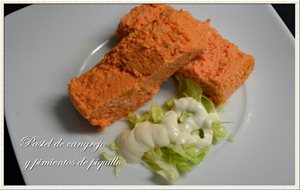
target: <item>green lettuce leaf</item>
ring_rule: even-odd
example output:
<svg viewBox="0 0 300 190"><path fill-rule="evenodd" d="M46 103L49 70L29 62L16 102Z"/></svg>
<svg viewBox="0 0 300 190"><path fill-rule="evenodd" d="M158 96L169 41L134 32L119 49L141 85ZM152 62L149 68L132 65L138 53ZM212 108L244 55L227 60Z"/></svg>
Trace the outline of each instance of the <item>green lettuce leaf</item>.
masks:
<svg viewBox="0 0 300 190"><path fill-rule="evenodd" d="M223 122L219 121L214 121L213 120L211 129L213 133L213 137L212 142L214 144L220 143L219 142L224 139L227 133L227 132L223 124Z"/></svg>
<svg viewBox="0 0 300 190"><path fill-rule="evenodd" d="M143 164L153 172L161 176L171 183L174 183L179 177L180 176L175 164L171 164L166 162L162 157L163 153L162 153L160 148L156 147L152 149L144 154L142 158Z"/></svg>
<svg viewBox="0 0 300 190"><path fill-rule="evenodd" d="M164 115L165 113L165 111L161 106L154 102L152 102L150 109L148 112L149 116L149 121L151 121L155 123L159 123Z"/></svg>
<svg viewBox="0 0 300 190"><path fill-rule="evenodd" d="M164 161L170 164L172 164L176 165L177 169L182 172L190 172L192 169L190 163L189 165L189 160L176 152L169 147L163 147L162 146L161 151L163 154L162 158L163 158Z"/></svg>
<svg viewBox="0 0 300 190"><path fill-rule="evenodd" d="M177 98L174 97L170 98L170 99L166 101L165 106L167 110L168 110L172 109L175 105L175 101L176 99Z"/></svg>
<svg viewBox="0 0 300 190"><path fill-rule="evenodd" d="M202 161L209 151L209 147L204 148L199 151L193 144L185 144L183 145L170 145L160 148L156 147L145 153L142 159L144 164L152 171L160 175L164 178L170 183L175 182L179 178L181 173L191 172L193 167L194 166Z"/></svg>
<svg viewBox="0 0 300 190"><path fill-rule="evenodd" d="M179 117L178 120L179 124L180 123L184 122L185 120L195 114L193 114L193 113L185 111L183 111Z"/></svg>
<svg viewBox="0 0 300 190"><path fill-rule="evenodd" d="M118 157L119 163L119 164L115 166L115 173L116 177L119 177L121 172L123 168L126 163L126 161L123 157L119 155L115 156L107 154L104 150L103 152L100 153L100 157L104 160L108 160L107 161L114 159L116 157Z"/></svg>
<svg viewBox="0 0 300 190"><path fill-rule="evenodd" d="M191 97L195 99L197 101L203 104L203 105L208 113L217 111L214 104L210 99L203 95L203 91L200 85L194 81L190 79L186 78L181 75L177 75L175 76L178 81L178 86L177 90L178 90L179 97Z"/></svg>
<svg viewBox="0 0 300 190"><path fill-rule="evenodd" d="M129 123L131 128L133 128L137 125L136 124L143 121L143 117L137 114L133 113L129 113L127 117L127 119Z"/></svg>
<svg viewBox="0 0 300 190"><path fill-rule="evenodd" d="M227 139L229 142L233 142L234 140L234 136L232 134L228 136Z"/></svg>
<svg viewBox="0 0 300 190"><path fill-rule="evenodd" d="M110 150L115 151L119 150L118 149L117 145L115 144L117 143L110 143L112 144L108 144L107 146Z"/></svg>
<svg viewBox="0 0 300 190"><path fill-rule="evenodd" d="M210 147L209 146L201 149L202 150L198 150L198 148L196 148L194 144L183 144L181 145L169 145L168 148L173 151L180 155L181 156L185 159L193 164L198 164L202 161L209 151Z"/></svg>
<svg viewBox="0 0 300 190"><path fill-rule="evenodd" d="M203 160L210 150L210 145L200 150L193 144L183 144L179 145L169 144L168 146L162 147L155 147L143 154L142 160L143 164L152 171L166 179L170 183L174 183L179 178L181 174L192 171L193 167L203 161ZM203 105L208 113L213 113L217 114L217 110L214 104L210 99L203 95L203 92L199 84L178 74L176 77L178 81L178 93L179 97L192 97ZM144 121L149 121L155 123L160 123L166 111L172 109L175 105L175 98L170 98L165 104L163 108L153 101L148 112L143 115L138 115L131 112L128 116L128 120L133 127L137 124ZM224 122L219 121L217 116L212 123L211 130L213 137L212 144L216 144L225 138L227 133L225 127L223 126ZM179 123L183 122L193 114L184 110L178 118ZM204 138L204 133L203 129L198 129L192 132L193 135L197 135L201 138ZM116 145L111 145L112 150L117 150ZM116 167L116 174L120 172L121 169Z"/></svg>
<svg viewBox="0 0 300 190"><path fill-rule="evenodd" d="M184 77L180 75L176 75L175 77L178 81L178 93L180 97L192 97L199 102L201 102L202 93L202 89L198 83L194 82L194 81Z"/></svg>
<svg viewBox="0 0 300 190"><path fill-rule="evenodd" d="M160 123L160 122L166 111L161 106L154 102L152 102L151 106L148 112L143 115L139 115L134 113L129 113L127 117L128 120L131 128L134 128L136 125L137 124L144 121L150 121L154 123Z"/></svg>
<svg viewBox="0 0 300 190"><path fill-rule="evenodd" d="M201 100L202 105L203 105L208 113L216 111L215 110L215 106L213 102L208 98L206 96L202 95Z"/></svg>

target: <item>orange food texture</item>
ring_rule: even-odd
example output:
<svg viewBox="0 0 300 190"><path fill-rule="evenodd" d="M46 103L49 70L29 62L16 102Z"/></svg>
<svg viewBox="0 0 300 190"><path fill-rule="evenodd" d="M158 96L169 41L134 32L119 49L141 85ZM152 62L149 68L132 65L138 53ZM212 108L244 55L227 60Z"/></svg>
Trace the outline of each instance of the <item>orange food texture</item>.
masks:
<svg viewBox="0 0 300 190"><path fill-rule="evenodd" d="M212 99L215 104L220 104L226 101L233 92L242 85L249 76L254 68L254 64L255 60L253 56L247 54L239 50L237 46L225 39L221 37L215 29L209 28L204 35L204 43L198 43L198 48L203 49L204 45L206 50L200 52L198 58L187 64L177 72L197 82L202 86L205 95ZM148 24L154 21L160 15L169 10L175 10L171 7L166 5L160 4L153 5L149 4L145 4L134 8L126 15L122 18L116 33L116 38L121 39L126 36L131 32L138 31ZM193 30L190 25L186 28ZM206 23L209 25L209 19ZM188 21L185 25L189 25Z"/></svg>
<svg viewBox="0 0 300 190"><path fill-rule="evenodd" d="M97 126L100 131L115 121L125 116L130 112L134 111L147 102L159 91L159 86L172 75L181 68L203 52L208 50L207 34L210 29L209 23L202 23L195 19L188 13L184 11L167 10L146 26L139 30L130 33L127 37L123 38L120 43L104 56L104 59L93 68L79 77L73 79L69 85L69 95L75 107L92 125Z"/></svg>

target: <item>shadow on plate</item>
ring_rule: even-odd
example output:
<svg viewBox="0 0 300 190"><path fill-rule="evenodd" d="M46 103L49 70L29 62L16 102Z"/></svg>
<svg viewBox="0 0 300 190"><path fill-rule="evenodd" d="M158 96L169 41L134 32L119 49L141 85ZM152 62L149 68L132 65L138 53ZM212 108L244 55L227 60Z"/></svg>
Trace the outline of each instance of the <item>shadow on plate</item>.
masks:
<svg viewBox="0 0 300 190"><path fill-rule="evenodd" d="M158 185L171 185L168 181L161 176L157 174L153 173L153 177L150 178L150 180L154 183Z"/></svg>
<svg viewBox="0 0 300 190"><path fill-rule="evenodd" d="M112 48L116 46L119 42L113 35L109 40L109 43L107 44L108 48L112 49Z"/></svg>
<svg viewBox="0 0 300 190"><path fill-rule="evenodd" d="M54 112L61 124L65 131L72 133L79 133L84 134L93 133L97 133L96 127L93 126L88 123L88 121L83 118L75 109L69 97L67 96L62 96L57 102L55 106L54 107Z"/></svg>
<svg viewBox="0 0 300 190"><path fill-rule="evenodd" d="M63 96L57 100L57 102L54 107L54 110L55 114L61 123L63 127L67 132L74 133L82 133L86 134L93 133L97 133L96 127L90 125L88 121L83 118L75 109L71 101L68 96ZM95 49L94 49L81 66L80 70L79 71L78 76L87 71L93 67L103 58L104 54L115 46L118 42L114 37L115 36L112 36L106 41L102 43ZM74 78L77 75L73 75Z"/></svg>

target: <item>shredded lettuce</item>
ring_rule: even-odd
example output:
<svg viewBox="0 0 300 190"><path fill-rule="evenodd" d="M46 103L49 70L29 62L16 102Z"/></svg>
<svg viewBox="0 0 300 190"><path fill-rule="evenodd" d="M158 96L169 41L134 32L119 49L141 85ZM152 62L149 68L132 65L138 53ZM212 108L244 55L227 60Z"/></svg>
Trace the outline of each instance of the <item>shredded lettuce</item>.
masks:
<svg viewBox="0 0 300 190"><path fill-rule="evenodd" d="M178 93L180 97L183 97L188 96L192 97L203 105L208 113L216 112L217 110L214 104L210 99L203 95L203 92L200 85L195 82L180 75L176 75L176 79L177 79L179 83L178 86ZM215 120L212 124L213 140L212 144L216 144L225 138L226 134L226 130L223 124L223 122ZM198 131L197 132L200 136L201 138L201 133L202 132ZM186 115L182 118L186 118ZM220 106L219 109L221 108Z"/></svg>
<svg viewBox="0 0 300 190"><path fill-rule="evenodd" d="M175 105L175 101L176 99L177 98L173 97L168 100L167 101L165 104L166 109L169 110L173 108Z"/></svg>
<svg viewBox="0 0 300 190"><path fill-rule="evenodd" d="M121 172L123 168L126 163L126 161L123 157L119 155L115 156L107 154L104 150L103 152L100 153L100 157L104 160L108 160L107 161L114 159L116 157L118 157L119 164L115 166L115 173L116 177L119 177Z"/></svg>
<svg viewBox="0 0 300 190"><path fill-rule="evenodd" d="M112 144L108 144L107 146L110 150L117 151L118 149L117 145L115 144L117 143L110 143Z"/></svg>
<svg viewBox="0 0 300 190"><path fill-rule="evenodd" d="M178 123L181 123L185 121L185 120L193 115L193 113L185 111L183 111L179 117L178 119Z"/></svg>
<svg viewBox="0 0 300 190"><path fill-rule="evenodd" d="M203 95L203 91L200 85L194 81L190 79L184 77L180 75L176 75L175 77L178 81L178 91L179 97L191 97L202 104L205 108L208 113L215 112L216 112L216 109L214 104L210 99Z"/></svg>
<svg viewBox="0 0 300 190"><path fill-rule="evenodd" d="M199 129L197 129L192 132L192 135L197 135L201 138L204 138L205 136L204 130L201 128Z"/></svg>
<svg viewBox="0 0 300 190"><path fill-rule="evenodd" d="M173 183L179 178L181 174L192 171L193 167L201 162L209 152L211 146L208 146L199 150L194 144L169 144L168 146L160 147L155 147L143 154L142 160L143 164L152 171L166 179L169 183ZM176 75L176 79L178 80L178 93L179 97L192 97L203 105L208 113L215 113L218 111L212 101L204 95L200 85L195 82L180 75ZM155 123L160 123L166 111L171 110L175 105L176 98L174 97L167 100L163 108L156 103L154 101L147 113L140 115L132 113L128 114L128 120L132 128L141 122L148 121ZM222 122L217 119L212 122L211 130L212 136L213 134L212 144L216 144L225 138L227 132ZM178 123L182 123L194 113L184 111L178 118ZM121 169L126 162L124 158L120 156L119 159L123 161L121 165L116 167L116 175L119 176ZM200 138L204 138L204 132L201 128L192 132L193 135L199 135ZM118 147L114 143L107 146L114 151L118 152ZM113 158L104 152L103 157L107 159L111 159ZM228 140L233 139L229 135Z"/></svg>
<svg viewBox="0 0 300 190"><path fill-rule="evenodd" d="M149 117L149 121L151 121L155 123L159 123L164 115L165 113L165 111L161 106L154 102L152 102L149 112L148 111Z"/></svg>
<svg viewBox="0 0 300 190"><path fill-rule="evenodd" d="M129 113L127 117L127 119L129 123L131 128L134 128L136 124L143 121L143 119L140 115L133 113Z"/></svg>
<svg viewBox="0 0 300 190"><path fill-rule="evenodd" d="M175 77L178 81L178 91L179 97L192 97L199 102L201 102L202 94L202 89L199 84L195 82L192 80L186 78L180 75L176 75Z"/></svg>
<svg viewBox="0 0 300 190"><path fill-rule="evenodd" d="M200 150L193 144L184 144L180 145L179 144L175 145L170 145L167 147L163 147L166 148L167 148L176 153L185 159L193 164L199 164L207 154L209 152L210 146L205 147Z"/></svg>
<svg viewBox="0 0 300 190"><path fill-rule="evenodd" d="M213 133L213 137L212 142L213 144L217 144L222 140L224 139L227 133L227 132L223 124L223 122L219 121L214 121L213 120L211 129Z"/></svg>
<svg viewBox="0 0 300 190"><path fill-rule="evenodd" d="M228 136L227 139L229 142L233 142L234 140L234 136L232 134Z"/></svg>
<svg viewBox="0 0 300 190"><path fill-rule="evenodd" d="M144 154L142 158L143 164L153 172L160 175L161 176L171 183L174 183L179 177L180 176L175 164L171 164L166 162L163 158L163 154L161 150L161 148L157 147L154 148Z"/></svg>
<svg viewBox="0 0 300 190"><path fill-rule="evenodd" d="M209 147L204 148L199 151L193 144L185 144L183 145L171 145L159 148L160 147L156 147L145 153L142 159L144 164L152 171L158 174L164 178L170 183L174 183L180 176L180 174L192 171L193 166L200 163L204 158L207 154L209 150Z"/></svg>
<svg viewBox="0 0 300 190"><path fill-rule="evenodd" d="M160 123L160 122L166 111L159 105L155 102L152 102L151 106L148 112L143 115L139 115L134 113L129 113L127 117L128 120L131 128L134 128L136 125L137 124L144 121L150 121L154 123Z"/></svg>
<svg viewBox="0 0 300 190"><path fill-rule="evenodd" d="M202 95L201 100L202 105L203 105L208 113L214 112L215 110L215 106L213 102L208 98L206 96Z"/></svg>

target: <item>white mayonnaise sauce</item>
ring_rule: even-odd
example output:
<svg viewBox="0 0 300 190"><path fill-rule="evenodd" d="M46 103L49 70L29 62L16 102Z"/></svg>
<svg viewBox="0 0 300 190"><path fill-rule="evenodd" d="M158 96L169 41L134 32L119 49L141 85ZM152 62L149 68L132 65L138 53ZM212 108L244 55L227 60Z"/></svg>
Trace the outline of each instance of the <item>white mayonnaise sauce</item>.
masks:
<svg viewBox="0 0 300 190"><path fill-rule="evenodd" d="M121 153L128 162L139 162L144 153L156 146L161 147L171 144L195 144L200 149L212 143L212 135L210 130L213 120L219 119L217 112L208 114L204 106L191 97L186 97L175 100L175 105L173 109L165 113L160 124L155 124L148 121L142 122L137 124L134 129L125 131L118 136L116 143ZM194 113L181 123L178 123L178 119L183 111ZM200 129L201 127L204 133L204 138L200 138L199 134L192 134L193 131Z"/></svg>

